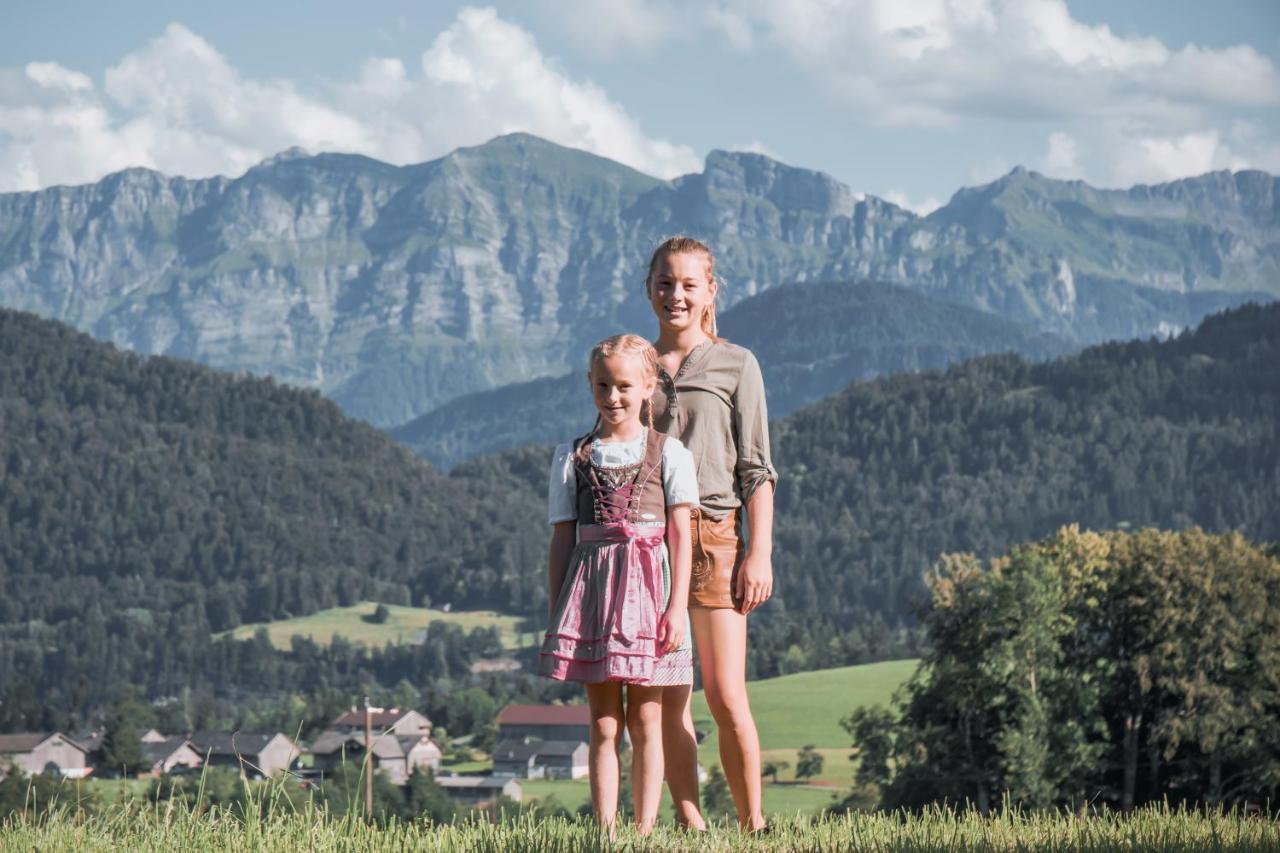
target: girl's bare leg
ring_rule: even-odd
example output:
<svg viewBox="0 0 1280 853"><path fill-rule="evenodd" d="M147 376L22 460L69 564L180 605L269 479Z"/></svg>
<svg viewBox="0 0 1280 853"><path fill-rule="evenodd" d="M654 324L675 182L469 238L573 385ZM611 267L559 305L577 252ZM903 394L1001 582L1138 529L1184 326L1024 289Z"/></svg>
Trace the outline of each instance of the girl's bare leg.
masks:
<svg viewBox="0 0 1280 853"><path fill-rule="evenodd" d="M731 609L692 607L689 612L700 659L704 691L711 712L717 723L720 759L734 801L740 827L755 830L765 826L762 809L760 749L757 730L750 710L745 679L745 667L747 647L747 617Z"/></svg>
<svg viewBox="0 0 1280 853"><path fill-rule="evenodd" d="M676 820L680 825L700 831L707 828L700 810L697 771L697 744L691 709L692 685L678 685L662 688L662 713L663 745L666 777L676 814Z"/></svg>
<svg viewBox="0 0 1280 853"><path fill-rule="evenodd" d="M663 778L663 749L661 687L627 685L626 718L633 749L632 787L633 807L640 834L649 834L656 823Z"/></svg>
<svg viewBox="0 0 1280 853"><path fill-rule="evenodd" d="M601 826L612 832L617 817L619 786L618 748L624 722L621 685L617 683L585 684L591 716L589 751L589 779L593 812Z"/></svg>

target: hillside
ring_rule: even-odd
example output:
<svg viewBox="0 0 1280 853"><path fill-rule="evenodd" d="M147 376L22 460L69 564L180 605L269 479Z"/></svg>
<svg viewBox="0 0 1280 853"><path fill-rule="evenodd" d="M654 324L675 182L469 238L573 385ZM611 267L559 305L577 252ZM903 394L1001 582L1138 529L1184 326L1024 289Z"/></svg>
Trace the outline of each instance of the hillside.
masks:
<svg viewBox="0 0 1280 853"><path fill-rule="evenodd" d="M915 654L913 608L922 592L921 578L941 553L960 551L995 554L1015 542L1037 539L1070 522L1098 529L1152 525L1176 529L1195 524L1212 531L1237 529L1255 540L1280 540L1280 304L1225 311L1177 338L1104 345L1049 362L1030 363L1015 356L984 356L947 369L864 381L772 423L775 458L781 475L776 507L775 598L753 618L749 668L758 676ZM455 468L454 476L489 477L520 485L525 502L537 506L543 498L548 447L540 445L474 459Z"/></svg>
<svg viewBox="0 0 1280 853"><path fill-rule="evenodd" d="M1142 341L1089 348L1078 356L1033 365L1009 355L977 359L941 372L884 378L854 386L776 423L775 435L783 470L777 505L776 549L783 603L772 615L814 625L864 623L877 614L892 620L907 619L921 588L920 578L942 551L994 554L1012 543L1039 538L1068 523L1099 529L1150 526L1176 529L1195 524L1212 531L1239 530L1256 541L1280 539L1280 317L1280 305L1247 307L1209 318L1198 329L1168 341Z"/></svg>
<svg viewBox="0 0 1280 853"><path fill-rule="evenodd" d="M248 622L275 621L366 600L539 615L544 612L546 446L533 445L469 460L445 476L316 394L162 358L142 359L30 315L0 311L0 575L8 592L0 601L0 718L23 703L80 705L118 684L136 684L149 695L175 696L195 679L215 691L299 689L341 675L348 680L466 672L470 654L501 654L501 637L487 634L466 640L460 628L441 625L422 645L366 653L347 644L302 645L280 659L268 640L211 644L210 634ZM942 551L991 553L1073 522L1096 528L1149 525L1240 530L1257 541L1280 539L1280 310L1279 304L1224 312L1176 339L1105 345L1041 364L1006 355L980 358L947 369L864 381L773 423L780 474L775 555L777 595L752 621L752 677L917 655L911 608L923 574Z"/></svg>
<svg viewBox="0 0 1280 853"><path fill-rule="evenodd" d="M0 310L0 580L0 698L7 688L20 688L52 703L58 695L70 706L129 682L167 696L192 680L198 668L223 666L223 678L257 653L237 650L238 660L219 662L209 649L210 634L247 622L270 621L364 600L401 604L465 607L481 602L519 613L543 591L542 579L530 568L543 560L543 529L533 520L508 529L505 519L528 517L529 508L514 501L501 484L445 477L373 428L351 419L316 392L290 389L267 379L240 378L179 361L125 354L51 321ZM254 677L269 683L283 677L260 667ZM465 668L465 660L454 657L443 672Z"/></svg>
<svg viewBox="0 0 1280 853"><path fill-rule="evenodd" d="M847 386L852 381L892 373L938 368L981 354L1013 352L1033 360L1064 354L1073 348L1067 341L988 313L949 304L900 287L869 282L795 283L762 292L739 303L719 317L720 335L751 350L758 356L765 379L771 416L778 418ZM586 365L565 376L516 384L460 398L390 432L391 436L433 463L447 468L466 458L531 442L554 443L585 432L595 416L582 376Z"/></svg>
<svg viewBox="0 0 1280 853"><path fill-rule="evenodd" d="M1276 178L1259 172L1219 173L1127 191L1103 191L1018 170L990 185L959 191L949 204L924 219L878 198L860 196L822 172L792 167L757 154L711 151L701 172L662 182L620 164L524 134L513 134L421 164L396 168L361 156L285 151L235 178L185 179L134 168L86 185L0 195L0 306L36 312L140 353L170 355L320 390L353 415L382 426L404 423L462 395L571 371L592 341L610 332L650 326L640 287L649 251L666 235L683 231L703 238L718 251L725 307L785 282L868 279L898 284L1084 343L1181 328L1222 307L1280 295Z"/></svg>

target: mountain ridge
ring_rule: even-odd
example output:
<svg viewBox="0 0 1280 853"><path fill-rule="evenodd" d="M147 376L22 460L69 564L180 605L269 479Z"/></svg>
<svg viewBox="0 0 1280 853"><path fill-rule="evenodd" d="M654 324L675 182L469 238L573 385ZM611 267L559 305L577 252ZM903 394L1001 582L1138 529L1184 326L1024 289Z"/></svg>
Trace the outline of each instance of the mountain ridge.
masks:
<svg viewBox="0 0 1280 853"><path fill-rule="evenodd" d="M715 248L725 309L763 290L793 282L873 279L906 286L949 302L985 310L1083 344L1186 326L1224 305L1201 294L1225 294L1226 304L1280 295L1280 239L1276 225L1276 180L1262 173L1208 176L1117 192L1013 172L1003 188L959 190L950 205L923 218L874 196L859 196L831 176L752 153L713 150L701 171L663 182L608 159L523 134L511 134L419 164L396 166L358 155L294 152L266 160L239 176L191 180L133 168L91 184L0 195L0 305L61 320L130 350L175 356L321 390L350 413L380 425L399 424L472 392L561 373L575 365L591 342L612 332L647 328L649 318L640 285L651 247L671 233L693 233ZM1182 219L1156 215L1183 209Z"/></svg>

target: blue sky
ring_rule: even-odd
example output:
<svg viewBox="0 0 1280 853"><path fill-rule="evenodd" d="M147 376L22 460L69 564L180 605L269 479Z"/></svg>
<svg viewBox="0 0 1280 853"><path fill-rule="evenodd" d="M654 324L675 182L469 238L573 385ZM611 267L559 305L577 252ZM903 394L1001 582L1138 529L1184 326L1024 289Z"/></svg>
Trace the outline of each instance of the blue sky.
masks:
<svg viewBox="0 0 1280 853"><path fill-rule="evenodd" d="M0 192L87 181L132 164L190 176L233 174L291 144L316 150L351 150L399 163L421 161L510 130L524 130L602 154L664 178L695 170L712 148L746 148L831 174L853 187L927 211L961 186L988 181L1016 165L1109 187L1159 181L1221 168L1257 167L1280 173L1280 2L1093 2L965 0L688 0L544 0L486 5L453 3L86 3L9 0L0 11Z"/></svg>

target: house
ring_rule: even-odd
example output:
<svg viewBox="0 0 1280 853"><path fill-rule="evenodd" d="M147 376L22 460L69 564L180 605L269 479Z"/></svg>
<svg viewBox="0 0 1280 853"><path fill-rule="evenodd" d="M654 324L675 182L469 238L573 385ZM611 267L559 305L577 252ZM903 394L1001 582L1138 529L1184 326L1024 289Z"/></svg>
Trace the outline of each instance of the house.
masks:
<svg viewBox="0 0 1280 853"><path fill-rule="evenodd" d="M370 713L371 730L375 735L389 733L399 736L429 736L432 728L432 723L424 714L408 709L387 709ZM331 722L328 728L337 731L363 734L365 730L365 710L353 708Z"/></svg>
<svg viewBox="0 0 1280 853"><path fill-rule="evenodd" d="M533 779L578 779L588 775L588 743L581 741L541 741L529 739L523 741L502 741L493 749L494 775Z"/></svg>
<svg viewBox="0 0 1280 853"><path fill-rule="evenodd" d="M399 736L389 733L375 736L372 740L372 760L375 771L382 771L394 785L407 785L410 775L423 769L438 771L442 756L440 748L428 736ZM364 734L334 730L329 730L322 733L308 748L314 759L313 770L322 777L345 762L359 767L363 763L365 746Z"/></svg>
<svg viewBox="0 0 1280 853"><path fill-rule="evenodd" d="M538 741L502 741L495 746L492 753L493 775L530 779L538 779L545 778L545 770L536 764Z"/></svg>
<svg viewBox="0 0 1280 853"><path fill-rule="evenodd" d="M291 769L301 752L290 738L280 733L204 731L193 733L188 740L204 761L205 766L230 766L249 778L267 778L279 772Z"/></svg>
<svg viewBox="0 0 1280 853"><path fill-rule="evenodd" d="M478 805L494 801L500 794L518 803L522 798L522 788L512 777L482 776L442 776L435 780L452 799L460 803L470 805Z"/></svg>
<svg viewBox="0 0 1280 853"><path fill-rule="evenodd" d="M201 754L190 741L182 737L169 737L159 741L144 740L141 745L143 758L151 775L156 776L164 774L187 772L199 769L204 763Z"/></svg>
<svg viewBox="0 0 1280 853"><path fill-rule="evenodd" d="M589 752L588 743L583 741L545 741L538 745L536 762L542 769L546 779L577 779L586 777L589 772L588 758Z"/></svg>
<svg viewBox="0 0 1280 853"><path fill-rule="evenodd" d="M91 772L87 761L88 749L60 732L44 733L21 733L0 735L0 778L4 775L6 766L11 765L30 775L45 773L60 775L70 778L82 778Z"/></svg>
<svg viewBox="0 0 1280 853"><path fill-rule="evenodd" d="M499 731L497 740L521 742L530 739L549 741L590 742L590 710L585 704L572 705L506 705L497 717Z"/></svg>
<svg viewBox="0 0 1280 853"><path fill-rule="evenodd" d="M83 730L72 734L71 738L87 749L93 757L101 748L105 733L105 729L100 727L92 730ZM170 737L153 728L140 728L135 730L140 744L166 742Z"/></svg>

